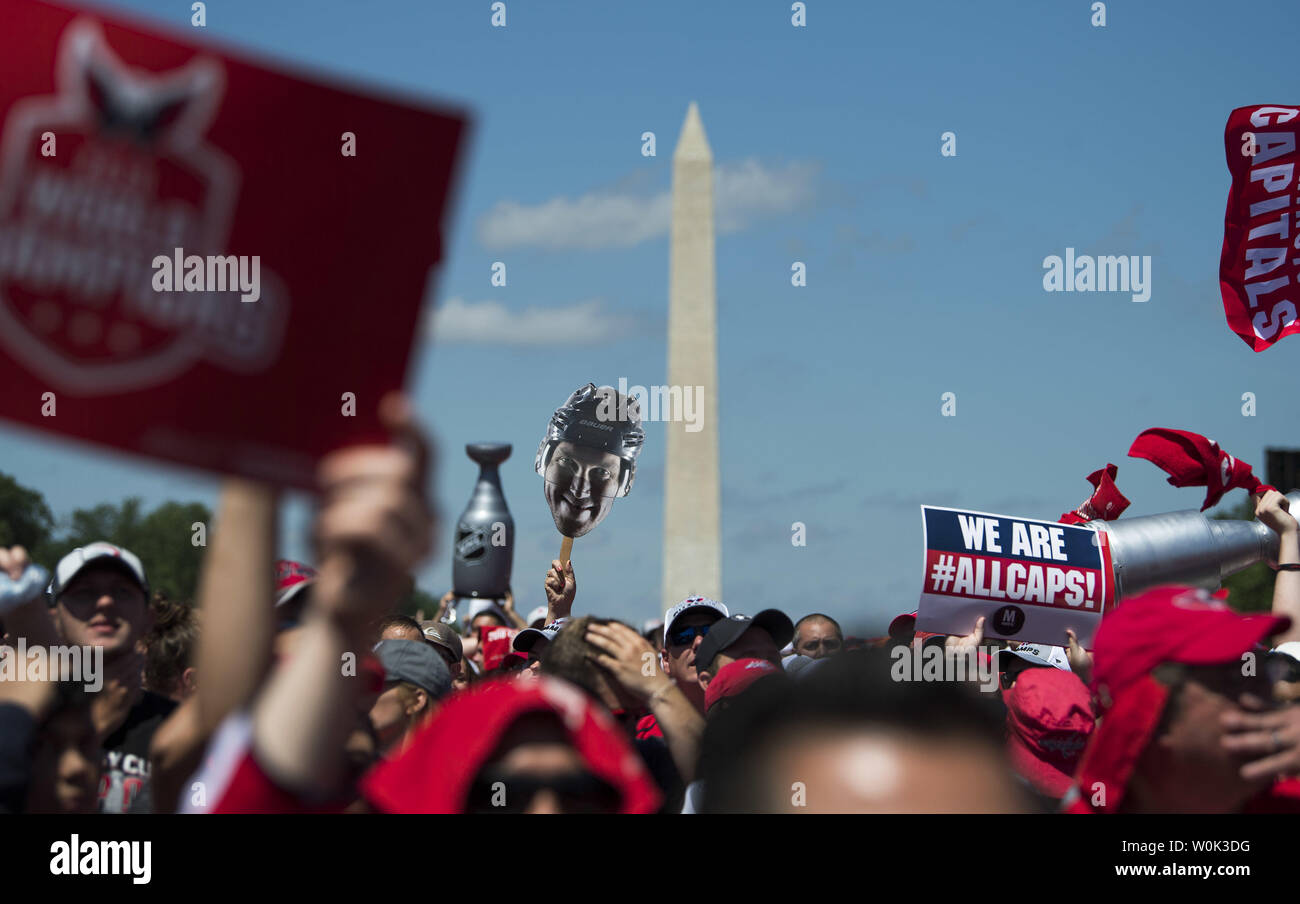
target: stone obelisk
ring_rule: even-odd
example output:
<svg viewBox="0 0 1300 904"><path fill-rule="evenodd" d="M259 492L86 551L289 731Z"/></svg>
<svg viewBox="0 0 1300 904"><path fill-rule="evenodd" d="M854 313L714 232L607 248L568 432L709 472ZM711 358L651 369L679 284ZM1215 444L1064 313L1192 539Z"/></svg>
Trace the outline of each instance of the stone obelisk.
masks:
<svg viewBox="0 0 1300 904"><path fill-rule="evenodd" d="M720 502L716 348L716 318L712 156L696 103L691 103L674 153L668 332L668 381L673 392L692 393L696 396L698 430L686 431L686 420L666 420L666 448L663 591L664 610L692 594L721 600Z"/></svg>

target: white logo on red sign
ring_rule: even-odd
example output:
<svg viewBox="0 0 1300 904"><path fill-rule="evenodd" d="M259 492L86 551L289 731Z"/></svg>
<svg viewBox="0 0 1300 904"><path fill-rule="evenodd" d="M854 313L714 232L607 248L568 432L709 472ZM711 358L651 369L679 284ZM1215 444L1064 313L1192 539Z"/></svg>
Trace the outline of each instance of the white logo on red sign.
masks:
<svg viewBox="0 0 1300 904"><path fill-rule="evenodd" d="M182 248L199 255L225 256L240 178L235 161L205 139L224 92L224 70L217 60L201 56L170 72L153 73L128 67L114 55L94 21L75 20L61 36L55 74L57 93L25 98L13 104L4 123L0 159L0 341L8 354L58 388L86 395L114 393L164 383L202 359L243 373L265 369L276 357L288 309L283 284L272 276L258 304L240 304L237 292L155 292L152 259ZM45 133L53 133L56 151L50 157L42 153Z"/></svg>

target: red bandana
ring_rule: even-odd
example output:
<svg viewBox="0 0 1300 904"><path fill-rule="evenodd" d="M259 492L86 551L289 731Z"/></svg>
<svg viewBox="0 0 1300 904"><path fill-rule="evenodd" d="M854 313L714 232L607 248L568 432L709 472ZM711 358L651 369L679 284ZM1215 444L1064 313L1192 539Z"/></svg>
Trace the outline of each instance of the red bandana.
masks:
<svg viewBox="0 0 1300 904"><path fill-rule="evenodd" d="M1114 482L1117 472L1117 466L1108 463L1105 468L1092 472L1087 478L1094 488L1093 495L1074 511L1065 513L1058 519L1059 523L1072 524L1080 524L1093 520L1115 520L1130 505L1130 501L1119 492Z"/></svg>
<svg viewBox="0 0 1300 904"><path fill-rule="evenodd" d="M1136 439L1128 452L1129 456L1147 459L1171 475L1167 481L1175 487L1206 486L1207 491L1202 511L1216 504L1227 491L1236 488L1245 488L1251 495L1275 488L1260 482L1254 475L1250 465L1233 457L1219 448L1218 444L1201 435L1185 431L1162 428L1152 428L1142 432Z"/></svg>

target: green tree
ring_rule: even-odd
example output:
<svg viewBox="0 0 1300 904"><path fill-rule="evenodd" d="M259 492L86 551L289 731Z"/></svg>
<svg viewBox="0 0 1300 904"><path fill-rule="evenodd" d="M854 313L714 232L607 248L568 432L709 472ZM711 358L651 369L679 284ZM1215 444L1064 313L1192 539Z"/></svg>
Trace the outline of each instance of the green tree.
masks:
<svg viewBox="0 0 1300 904"><path fill-rule="evenodd" d="M1243 612L1267 611L1271 610L1275 575L1267 563L1260 562L1228 577L1223 582L1223 586L1229 590L1228 604L1234 609ZM1247 496L1234 504L1221 507L1210 514L1212 518L1221 519L1254 520L1255 502L1253 496Z"/></svg>
<svg viewBox="0 0 1300 904"><path fill-rule="evenodd" d="M437 614L439 600L431 594L417 587L413 587L411 591L398 605L395 610L399 614L407 615L413 618L419 618L421 612L424 619L431 619Z"/></svg>
<svg viewBox="0 0 1300 904"><path fill-rule="evenodd" d="M143 563L152 589L163 592L174 601L192 603L196 594L199 569L205 546L194 546L195 523L210 524L211 512L203 503L167 501L146 514L139 498L127 498L119 504L105 503L75 511L56 522L42 494L17 482L14 478L0 472L0 545L20 544L28 548L34 560L51 568L69 551L95 541L107 541L131 550Z"/></svg>
<svg viewBox="0 0 1300 904"><path fill-rule="evenodd" d="M52 537L55 524L54 518L42 494L19 484L12 476L0 472L0 546L23 545L33 557L43 555Z"/></svg>

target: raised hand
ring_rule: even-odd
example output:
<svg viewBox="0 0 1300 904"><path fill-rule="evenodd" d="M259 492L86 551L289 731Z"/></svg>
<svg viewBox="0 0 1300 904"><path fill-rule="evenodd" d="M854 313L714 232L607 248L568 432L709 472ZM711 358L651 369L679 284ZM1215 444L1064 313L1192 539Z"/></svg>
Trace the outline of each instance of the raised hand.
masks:
<svg viewBox="0 0 1300 904"><path fill-rule="evenodd" d="M408 401L394 393L381 401L380 418L393 437L392 446L353 446L332 453L322 461L318 471L322 500L313 530L319 564L319 586L313 596L314 606L357 626L379 616L395 603L405 590L410 572L425 558L434 540L434 516L425 488L430 446L415 422Z"/></svg>
<svg viewBox="0 0 1300 904"><path fill-rule="evenodd" d="M1257 498L1256 504L1255 517L1279 535L1297 532L1300 528L1294 516L1289 513L1289 500L1279 491L1270 489Z"/></svg>
<svg viewBox="0 0 1300 904"><path fill-rule="evenodd" d="M571 560L563 564L557 559L552 562L545 579L545 591L548 604L548 623L570 616L576 593L576 580Z"/></svg>
<svg viewBox="0 0 1300 904"><path fill-rule="evenodd" d="M657 651L645 638L626 626L615 622L606 625L592 624L588 626L586 640L598 650L591 658L628 692L642 701L646 701L656 692L674 683L659 667Z"/></svg>

